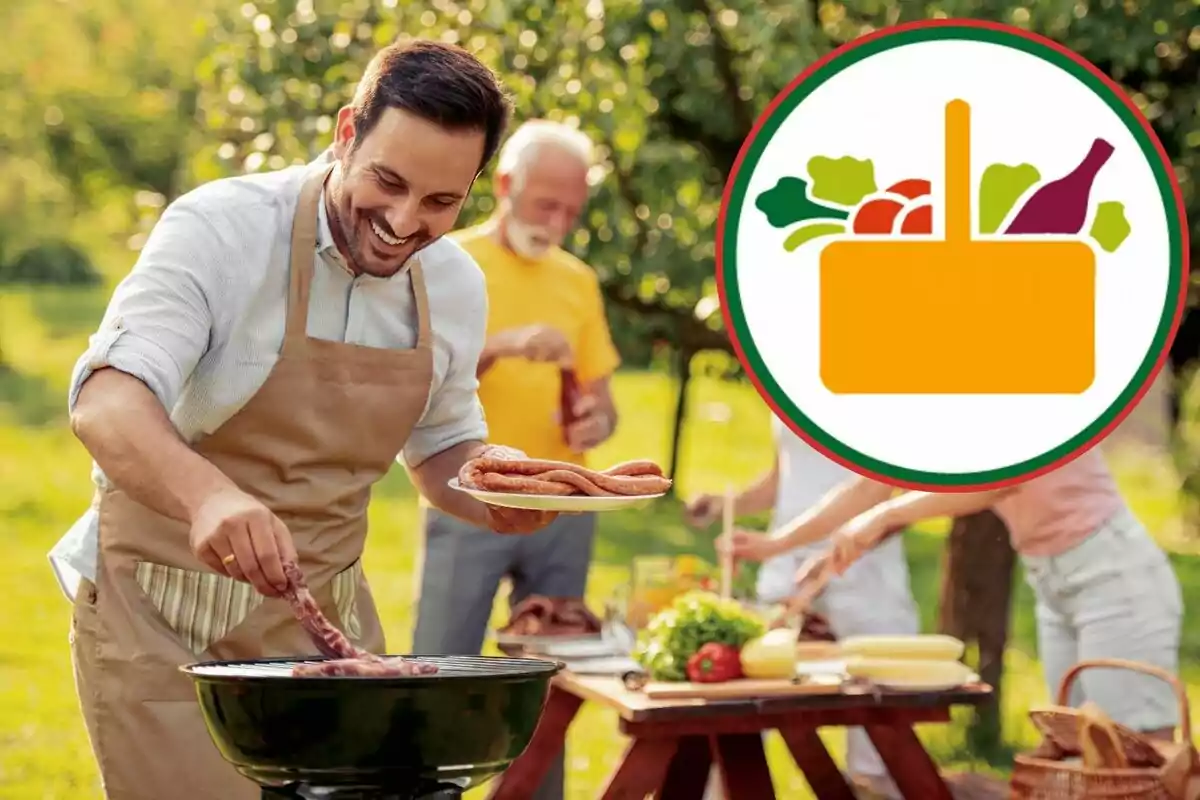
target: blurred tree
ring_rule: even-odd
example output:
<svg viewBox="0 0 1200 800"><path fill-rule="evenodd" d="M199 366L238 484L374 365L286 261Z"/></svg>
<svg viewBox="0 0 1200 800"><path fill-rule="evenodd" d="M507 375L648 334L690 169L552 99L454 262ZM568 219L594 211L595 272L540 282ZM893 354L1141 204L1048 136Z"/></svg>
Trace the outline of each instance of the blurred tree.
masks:
<svg viewBox="0 0 1200 800"><path fill-rule="evenodd" d="M18 243L24 250L47 237L62 239L77 216L88 213L99 218L99 228L124 240L139 217L156 217L164 202L177 194L198 130L195 124L197 88L193 70L204 43L196 15L213 5L207 0L95 0L65 13L64 4L22 0L6 0L0 13L7 45L0 53L0 103L6 111L0 122L0 244L0 259L11 258Z"/></svg>
<svg viewBox="0 0 1200 800"><path fill-rule="evenodd" d="M48 284L82 286L90 286L100 283L100 277L87 254L67 241L59 239L50 239L26 250L8 264L0 264L0 285L7 284L43 285Z"/></svg>

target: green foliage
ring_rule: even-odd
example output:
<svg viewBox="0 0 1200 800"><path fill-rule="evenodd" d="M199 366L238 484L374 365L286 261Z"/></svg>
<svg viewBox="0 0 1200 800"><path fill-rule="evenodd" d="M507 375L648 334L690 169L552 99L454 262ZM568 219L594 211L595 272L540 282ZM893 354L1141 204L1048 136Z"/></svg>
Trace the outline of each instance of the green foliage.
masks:
<svg viewBox="0 0 1200 800"><path fill-rule="evenodd" d="M726 644L740 649L748 640L764 634L764 622L735 600L725 600L710 592L692 591L678 597L669 608L658 613L648 624L638 644L634 656L654 680L677 681L686 680L686 663L705 643Z"/></svg>
<svg viewBox="0 0 1200 800"><path fill-rule="evenodd" d="M797 249L807 242L820 237L845 232L847 228L845 224L818 221L802 225L788 235L784 242L784 251L791 252Z"/></svg>
<svg viewBox="0 0 1200 800"><path fill-rule="evenodd" d="M49 285L69 285L84 286L100 284L101 279L88 256L74 245L64 241L50 241L28 249L9 265L0 264L0 284Z"/></svg>
<svg viewBox="0 0 1200 800"><path fill-rule="evenodd" d="M330 141L334 113L348 99L366 62L378 47L402 34L460 42L500 72L515 99L518 121L535 115L575 121L601 144L601 181L570 248L598 270L628 363L653 360L655 340L691 350L726 346L716 301L714 236L721 194L747 133L768 102L812 61L867 31L932 16L999 20L1051 36L1113 76L1148 116L1176 169L1188 207L1193 242L1200 242L1197 183L1200 174L1200 37L1194 0L1141 0L1135 3L1001 2L982 0L810 2L719 0L515 0L506 4L481 0L349 0L335 4L305 0L104 0L67 6L33 0L7 0L0 10L8 44L0 54L0 241L11 251L49 233L46 220L76 219L120 243L143 232L162 204L190 186L228 173L273 168L316 156ZM812 199L840 203L862 190L859 179L825 182L822 163L811 163ZM493 211L489 176L484 174L462 216L467 225Z"/></svg>
<svg viewBox="0 0 1200 800"><path fill-rule="evenodd" d="M842 220L848 218L849 212L844 209L837 209L814 202L809 198L808 181L795 177L784 177L779 179L774 187L758 196L755 202L756 207L763 212L772 226L782 228L807 220Z"/></svg>
<svg viewBox="0 0 1200 800"><path fill-rule="evenodd" d="M979 220L980 232L985 235L996 232L1017 201L1027 190L1041 179L1040 172L1032 164L1023 164L1012 166L997 163L987 166L980 180L979 193Z"/></svg>
<svg viewBox="0 0 1200 800"><path fill-rule="evenodd" d="M1107 252L1113 252L1117 250L1131 232L1131 227L1124 212L1124 205L1119 202L1101 202L1098 207L1090 233L1091 237Z"/></svg>
<svg viewBox="0 0 1200 800"><path fill-rule="evenodd" d="M809 160L806 171L813 183L810 192L812 199L823 200L848 207L856 206L863 198L877 190L874 174L873 162L869 159L858 159L848 156L835 159L823 156L815 156Z"/></svg>

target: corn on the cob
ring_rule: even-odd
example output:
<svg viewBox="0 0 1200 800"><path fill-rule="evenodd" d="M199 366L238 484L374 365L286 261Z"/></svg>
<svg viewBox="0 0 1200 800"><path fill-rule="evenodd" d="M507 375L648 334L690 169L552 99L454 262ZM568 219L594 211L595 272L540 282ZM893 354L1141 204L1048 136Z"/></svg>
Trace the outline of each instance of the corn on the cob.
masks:
<svg viewBox="0 0 1200 800"><path fill-rule="evenodd" d="M870 659L914 659L932 661L957 661L962 657L965 647L962 641L953 637L942 635L894 635L890 636L871 636L849 637L839 642L842 653L848 658L857 656Z"/></svg>
<svg viewBox="0 0 1200 800"><path fill-rule="evenodd" d="M852 678L859 678L882 684L895 683L915 683L946 684L965 683L973 678L973 674L969 668L960 662L951 660L889 659L855 657L846 660L846 672Z"/></svg>
<svg viewBox="0 0 1200 800"><path fill-rule="evenodd" d="M840 647L836 642L816 641L800 641L795 644L795 657L797 661L822 661L840 659L843 654Z"/></svg>

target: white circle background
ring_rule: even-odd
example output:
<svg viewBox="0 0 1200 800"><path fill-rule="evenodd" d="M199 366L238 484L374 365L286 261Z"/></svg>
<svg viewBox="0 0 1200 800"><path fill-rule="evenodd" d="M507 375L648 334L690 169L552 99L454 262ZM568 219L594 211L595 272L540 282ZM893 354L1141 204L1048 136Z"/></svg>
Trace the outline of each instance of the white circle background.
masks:
<svg viewBox="0 0 1200 800"><path fill-rule="evenodd" d="M1103 100L1068 73L1030 54L998 45L961 41L938 41L901 46L856 63L824 83L791 112L768 143L750 178L736 240L736 280L747 328L771 375L797 408L830 436L866 455L902 468L956 474L1003 468L1033 458L1068 441L1097 419L1129 384L1151 346L1171 280L1166 212L1151 168L1132 134ZM1097 258L1096 380L1082 395L834 395L822 384L819 372L819 255L828 238L815 240L788 254L781 247L790 229L773 229L753 201L784 176L803 176L808 159L818 156L872 159L878 190L905 178L925 178L933 182L934 234L942 237L944 108L954 98L971 104L972 195L985 168L994 163L1035 165L1043 182L1063 176L1084 158L1095 137L1102 137L1116 148L1093 185L1085 234L1101 201L1122 201L1132 232L1114 255L1094 246ZM973 229L977 231L977 197L973 196Z"/></svg>

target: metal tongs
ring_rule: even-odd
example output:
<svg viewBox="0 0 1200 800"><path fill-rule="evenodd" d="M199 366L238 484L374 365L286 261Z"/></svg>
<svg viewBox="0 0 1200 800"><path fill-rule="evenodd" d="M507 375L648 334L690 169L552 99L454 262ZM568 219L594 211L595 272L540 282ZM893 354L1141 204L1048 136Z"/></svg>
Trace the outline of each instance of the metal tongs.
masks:
<svg viewBox="0 0 1200 800"><path fill-rule="evenodd" d="M834 576L830 567L831 553L827 551L809 558L797 571L794 580L795 591L783 601L784 611L770 625L774 629L791 627L791 620L802 620L813 602L825 589Z"/></svg>
<svg viewBox="0 0 1200 800"><path fill-rule="evenodd" d="M785 612L774 622L772 627L787 627L789 618L802 618L812 604L836 576L831 566L832 548L811 557L797 570L794 580L795 592L784 601ZM904 528L896 528L887 532L875 545L876 547L902 531Z"/></svg>

